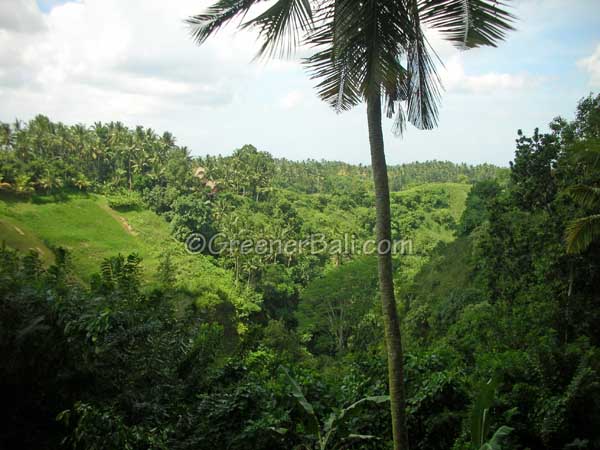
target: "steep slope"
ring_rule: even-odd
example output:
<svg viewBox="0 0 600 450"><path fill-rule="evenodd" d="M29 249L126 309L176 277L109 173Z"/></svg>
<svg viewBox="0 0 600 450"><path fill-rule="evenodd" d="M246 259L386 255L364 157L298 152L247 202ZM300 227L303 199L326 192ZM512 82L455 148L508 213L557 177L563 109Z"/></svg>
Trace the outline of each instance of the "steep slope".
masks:
<svg viewBox="0 0 600 450"><path fill-rule="evenodd" d="M455 240L456 227L465 208L465 201L471 186L470 184L454 183L429 183L391 194L392 210L392 220L397 223L400 230L400 238L411 242L412 251L408 254L400 256L397 265L397 285L401 291L407 286L424 265L428 263L436 247L441 243L448 244Z"/></svg>
<svg viewBox="0 0 600 450"><path fill-rule="evenodd" d="M167 225L162 218L147 210L121 212L113 210L108 206L106 198L96 195L74 194L58 199L42 196L36 196L30 201L21 201L7 196L0 198L0 240L5 241L8 246L24 251L31 250L37 251L45 262L50 263L53 259L52 248L63 247L71 252L76 273L85 279L98 270L99 264L103 259L120 253L125 254L136 252L143 258L145 269L152 274L158 265L158 261L165 248L176 245L170 236Z"/></svg>

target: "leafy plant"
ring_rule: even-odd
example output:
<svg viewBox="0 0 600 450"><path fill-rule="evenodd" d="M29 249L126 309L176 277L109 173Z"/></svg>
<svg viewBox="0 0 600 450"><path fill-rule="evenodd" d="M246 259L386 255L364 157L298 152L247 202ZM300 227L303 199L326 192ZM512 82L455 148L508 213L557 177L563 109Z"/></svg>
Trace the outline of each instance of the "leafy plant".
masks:
<svg viewBox="0 0 600 450"><path fill-rule="evenodd" d="M500 426L488 440L491 425L490 410L493 404L498 383L497 379L493 378L483 385L475 401L471 414L471 436L472 448L475 450L502 450L502 441L513 429L506 426Z"/></svg>
<svg viewBox="0 0 600 450"><path fill-rule="evenodd" d="M141 208L144 205L140 197L136 192L128 191L123 191L111 194L107 196L108 203L111 208L124 211L129 210L133 210Z"/></svg>
<svg viewBox="0 0 600 450"><path fill-rule="evenodd" d="M379 404L389 402L389 396L372 396L363 398L345 408L337 409L331 412L327 418L321 423L312 404L305 397L299 384L286 370L285 373L291 385L291 393L303 411L305 418L303 423L306 433L300 436L303 442L296 448L301 449L335 450L357 441L377 440L377 436L347 432L344 426L348 420L356 415L362 405L369 403ZM271 430L283 435L289 431L284 428L275 428Z"/></svg>

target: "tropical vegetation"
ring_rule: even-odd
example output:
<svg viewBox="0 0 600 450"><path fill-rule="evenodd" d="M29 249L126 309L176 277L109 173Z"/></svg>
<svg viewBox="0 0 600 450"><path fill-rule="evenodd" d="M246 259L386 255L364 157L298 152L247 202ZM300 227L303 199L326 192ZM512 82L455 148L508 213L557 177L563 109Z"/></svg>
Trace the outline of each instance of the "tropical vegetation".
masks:
<svg viewBox="0 0 600 450"><path fill-rule="evenodd" d="M0 372L3 418L0 434L1 448L146 449L393 449L383 316L378 295L377 257L341 247L332 252L244 252L239 245L226 252L189 251L189 235L227 236L236 242L283 239L298 241L318 233L329 243L350 236L359 246L376 236L372 168L336 162L283 160L247 145L226 156L192 156L169 135L116 124L67 126L40 116L27 123L1 124L0 162L0 347L3 357ZM412 241L412 251L393 254L397 311L403 332L407 428L411 449L592 449L600 447L600 307L600 244L592 221L600 212L594 195L600 183L596 145L600 137L600 96L591 95L579 102L574 120L553 119L547 131L518 132L514 159L508 168L433 161L389 167L392 239Z"/></svg>

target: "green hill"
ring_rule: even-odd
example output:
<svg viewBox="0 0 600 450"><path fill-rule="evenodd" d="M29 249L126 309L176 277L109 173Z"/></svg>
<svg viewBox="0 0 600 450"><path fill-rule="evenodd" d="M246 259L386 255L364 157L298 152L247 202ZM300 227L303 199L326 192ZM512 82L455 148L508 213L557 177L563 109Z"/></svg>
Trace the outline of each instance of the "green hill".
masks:
<svg viewBox="0 0 600 450"><path fill-rule="evenodd" d="M157 280L157 270L163 257L169 255L174 282L180 290L179 303L181 309L193 303L196 308L213 313L223 304L230 304L235 308L227 313L220 311L219 319L226 328L237 327L237 332L242 332L244 325L240 322L227 322L233 313L238 321L259 310L260 296L245 291L235 284L231 272L216 265L212 257L186 252L184 244L174 240L164 219L152 212L144 209L120 211L110 208L106 197L93 194L70 194L58 198L47 196L34 196L28 201L18 200L13 197L0 196L0 242L4 241L7 246L23 251L35 250L39 253L43 262L49 265L54 259L52 248L63 247L70 251L74 272L82 281L87 282L93 274L98 272L103 259L121 254L126 255L135 252L142 258L143 277L151 284Z"/></svg>
<svg viewBox="0 0 600 450"><path fill-rule="evenodd" d="M425 211L426 217L424 222L418 227L417 238L422 241L433 242L440 241L449 242L454 239L454 232L452 222L458 223L465 208L465 203L471 184L455 183L428 183L397 192L391 193L392 203L397 199L405 200L411 197L415 199L417 203L425 203ZM427 198L436 197L440 197L441 193L442 201L429 207L426 201ZM437 209L438 214L434 214Z"/></svg>
<svg viewBox="0 0 600 450"><path fill-rule="evenodd" d="M10 247L23 251L36 250L44 262L51 263L54 259L52 248L63 247L71 252L76 273L84 280L97 271L102 259L119 254L137 253L142 257L146 274L154 274L161 256L167 251L174 251L184 258L190 258L183 250L183 244L176 242L170 234L169 227L163 218L148 210L143 209L120 211L110 208L105 197L94 194L70 194L59 197L35 195L29 201L5 195L0 198L0 239ZM392 194L392 204L402 204L404 209L395 211L395 219L402 220L407 211L421 210L420 220L416 225L413 235L417 251L424 248L429 249L439 241L450 242L453 238L452 225L438 218L450 215L456 222L460 217L470 185L454 183L430 183ZM427 204L432 198L441 203L431 207ZM310 195L302 194L299 202Z"/></svg>
<svg viewBox="0 0 600 450"><path fill-rule="evenodd" d="M413 279L423 266L428 263L436 247L441 243L449 243L454 242L457 225L465 208L465 200L472 185L457 183L429 183L391 194L392 212L394 221L400 222L401 239L411 239L412 253L401 257L397 265L396 279L398 288L402 291Z"/></svg>

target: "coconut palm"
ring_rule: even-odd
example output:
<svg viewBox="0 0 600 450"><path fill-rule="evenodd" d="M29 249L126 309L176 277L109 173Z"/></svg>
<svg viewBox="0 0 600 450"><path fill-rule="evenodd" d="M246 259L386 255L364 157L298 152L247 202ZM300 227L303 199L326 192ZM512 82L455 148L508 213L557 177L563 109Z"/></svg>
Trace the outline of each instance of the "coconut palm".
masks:
<svg viewBox="0 0 600 450"><path fill-rule="evenodd" d="M591 243L600 239L600 213L595 213L581 218L575 219L569 223L566 229L566 235L567 253L572 254L582 253L589 247ZM581 205L587 207L596 211L600 211L600 187L588 185L577 185L570 189L569 192L573 199Z"/></svg>
<svg viewBox="0 0 600 450"><path fill-rule="evenodd" d="M394 130L402 132L407 121L422 129L431 129L436 125L440 88L432 53L425 34L425 26L437 29L441 35L461 48L496 45L511 28L513 17L502 2L490 0L277 0L263 12L254 16L250 10L259 4L259 0L219 0L204 12L188 19L194 39L199 45L233 19L242 18L239 28L256 30L261 40L258 57L287 56L301 44L314 51L304 62L316 84L319 96L338 111L348 110L363 101L367 102L367 117L376 202L376 240L383 243L391 241L389 190L382 129L382 105L387 116L394 118ZM383 245L379 255L379 277L387 348L394 448L408 449L404 409L403 359L400 330L393 285L392 255L387 245Z"/></svg>
<svg viewBox="0 0 600 450"><path fill-rule="evenodd" d="M567 226L566 231L566 249L568 254L576 254L584 252L592 242L600 240L600 185L597 183L583 183L572 186L567 191L575 201L583 207L588 209L593 213L586 216L572 220ZM590 141L575 149L575 156L582 166L586 175L600 172L600 142Z"/></svg>
<svg viewBox="0 0 600 450"><path fill-rule="evenodd" d="M0 150L10 148L14 143L14 132L12 127L7 123L0 123Z"/></svg>

